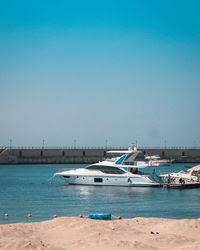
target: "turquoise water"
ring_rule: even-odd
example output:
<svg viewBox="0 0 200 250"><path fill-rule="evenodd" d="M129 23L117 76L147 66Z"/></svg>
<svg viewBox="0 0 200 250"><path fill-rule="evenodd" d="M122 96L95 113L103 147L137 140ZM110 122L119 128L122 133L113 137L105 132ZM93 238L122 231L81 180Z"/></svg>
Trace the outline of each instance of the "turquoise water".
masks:
<svg viewBox="0 0 200 250"><path fill-rule="evenodd" d="M80 214L87 215L91 213L110 213L116 216L120 215L124 218L141 217L156 217L175 218L179 219L184 218L200 218L200 189L193 189L177 190L162 188L126 187L86 186L67 185L58 177L54 178L51 185L49 179L56 172L79 167L84 167L84 165L13 165L11 166L0 166L0 224L23 222L43 221L44 220L52 219L54 214L58 216L79 216ZM186 169L194 165L186 164L179 164L172 167L160 167L156 169L156 173L166 173L170 171L178 171L182 169ZM30 218L26 217L29 213L33 216ZM7 213L8 217L3 216ZM147 170L152 172L152 169Z"/></svg>

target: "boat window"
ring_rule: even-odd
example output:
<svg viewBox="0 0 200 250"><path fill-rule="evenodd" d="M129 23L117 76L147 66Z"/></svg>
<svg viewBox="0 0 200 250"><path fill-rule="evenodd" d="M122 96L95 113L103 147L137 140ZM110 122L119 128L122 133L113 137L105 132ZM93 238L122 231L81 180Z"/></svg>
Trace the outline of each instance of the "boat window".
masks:
<svg viewBox="0 0 200 250"><path fill-rule="evenodd" d="M98 170L104 173L113 174L121 174L125 173L125 171L116 167L107 166L97 165L90 165L92 166L87 167L87 169L92 170Z"/></svg>
<svg viewBox="0 0 200 250"><path fill-rule="evenodd" d="M94 182L103 182L103 178L94 178Z"/></svg>
<svg viewBox="0 0 200 250"><path fill-rule="evenodd" d="M70 176L61 176L64 178L70 178Z"/></svg>
<svg viewBox="0 0 200 250"><path fill-rule="evenodd" d="M130 167L129 169L128 167L128 172L130 172L134 174L138 174L138 168L134 168Z"/></svg>
<svg viewBox="0 0 200 250"><path fill-rule="evenodd" d="M144 161L145 160L144 155L143 153L138 153L137 156L132 160L135 161ZM126 162L130 162L131 161L127 158Z"/></svg>
<svg viewBox="0 0 200 250"><path fill-rule="evenodd" d="M198 171L195 171L195 170L190 174L193 176L198 176Z"/></svg>

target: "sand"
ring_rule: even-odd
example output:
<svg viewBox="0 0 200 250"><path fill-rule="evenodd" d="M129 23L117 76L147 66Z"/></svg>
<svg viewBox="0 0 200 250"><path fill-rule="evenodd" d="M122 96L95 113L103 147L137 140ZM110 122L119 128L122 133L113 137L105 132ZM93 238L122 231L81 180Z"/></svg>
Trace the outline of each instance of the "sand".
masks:
<svg viewBox="0 0 200 250"><path fill-rule="evenodd" d="M84 249L91 250L108 250L151 249L193 249L200 250L200 219L180 220L176 220L157 218L140 218L104 221L94 220L83 218L62 217L47 221L34 223L23 223L0 225L0 249L5 249L9 250L16 249L38 249L59 250L63 249L72 250L80 250Z"/></svg>

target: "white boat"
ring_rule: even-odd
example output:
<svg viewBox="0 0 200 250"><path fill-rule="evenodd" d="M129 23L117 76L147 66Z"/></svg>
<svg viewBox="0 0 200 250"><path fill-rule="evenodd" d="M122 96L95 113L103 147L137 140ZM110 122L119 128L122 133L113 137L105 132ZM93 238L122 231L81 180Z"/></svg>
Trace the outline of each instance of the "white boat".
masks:
<svg viewBox="0 0 200 250"><path fill-rule="evenodd" d="M160 175L160 176L164 182L168 182L179 183L184 181L186 183L195 182L199 182L200 180L200 165L197 165L185 171L182 170L182 171L176 173L176 172L165 174Z"/></svg>
<svg viewBox="0 0 200 250"><path fill-rule="evenodd" d="M114 155L115 154L121 154L121 157L114 157L110 159L107 159L101 162L90 165L85 168L82 168L71 170L55 173L54 176L58 176L62 179L69 184L84 185L121 186L159 186L162 181L160 177L156 175L154 170L152 174L144 174L141 170L149 166L145 161L135 161L136 156L142 152L137 150L135 145L131 147L126 151L108 151L107 153Z"/></svg>
<svg viewBox="0 0 200 250"><path fill-rule="evenodd" d="M145 160L149 160L148 161L149 166L153 166L151 167L157 166L155 167L160 166L170 166L173 161L173 160L164 159L160 159L160 156L158 155L154 155L150 156L145 156Z"/></svg>

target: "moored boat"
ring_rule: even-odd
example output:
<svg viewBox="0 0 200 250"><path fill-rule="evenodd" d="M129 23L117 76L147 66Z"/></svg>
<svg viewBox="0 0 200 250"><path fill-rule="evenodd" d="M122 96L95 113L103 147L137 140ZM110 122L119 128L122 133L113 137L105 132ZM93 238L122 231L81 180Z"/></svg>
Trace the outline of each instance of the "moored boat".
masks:
<svg viewBox="0 0 200 250"><path fill-rule="evenodd" d="M157 155L147 156L149 155L145 156L145 160L149 160L148 161L149 166L155 167L162 166L170 166L173 161L174 160L166 159L161 159L159 155Z"/></svg>
<svg viewBox="0 0 200 250"><path fill-rule="evenodd" d="M199 182L200 180L200 165L197 165L185 171L182 170L182 171L175 173L177 172L167 173L169 174L164 174L160 175L160 176L164 182L171 183L178 183L185 182L183 183Z"/></svg>
<svg viewBox="0 0 200 250"><path fill-rule="evenodd" d="M158 186L162 183L162 179L153 172L152 174L144 173L142 170L148 167L148 162L144 161L136 161L137 156L143 152L138 151L134 143L127 151L108 151L108 153L112 155L121 154L121 156L115 157L110 158L100 162L90 165L85 168L82 168L55 173L54 176L58 176L62 179L69 184L82 185L115 186Z"/></svg>

